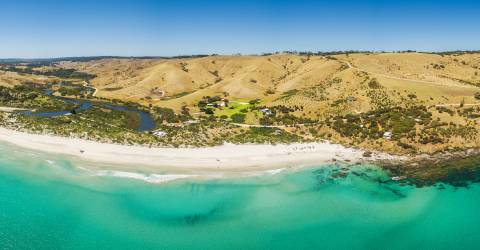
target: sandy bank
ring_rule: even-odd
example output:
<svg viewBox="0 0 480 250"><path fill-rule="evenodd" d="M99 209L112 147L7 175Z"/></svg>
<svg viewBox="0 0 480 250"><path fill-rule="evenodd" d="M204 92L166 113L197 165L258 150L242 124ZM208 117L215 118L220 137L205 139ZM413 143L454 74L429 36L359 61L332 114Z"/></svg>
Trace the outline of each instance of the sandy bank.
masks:
<svg viewBox="0 0 480 250"><path fill-rule="evenodd" d="M325 142L319 143L314 143L282 145L239 145L227 144L222 146L203 148L151 148L145 147L108 144L78 139L44 135L31 134L0 128L0 140L25 148L52 153L74 156L80 159L94 162L119 165L117 169L133 171L138 170L156 172L170 170L176 170L182 172L191 171L241 172L286 168L291 167L318 165L335 161L345 161L353 163L383 159L397 159L399 157L378 153L368 158L362 157L363 151Z"/></svg>
<svg viewBox="0 0 480 250"><path fill-rule="evenodd" d="M8 113L22 111L29 111L29 109L16 108L10 107L0 107L0 112L6 112Z"/></svg>

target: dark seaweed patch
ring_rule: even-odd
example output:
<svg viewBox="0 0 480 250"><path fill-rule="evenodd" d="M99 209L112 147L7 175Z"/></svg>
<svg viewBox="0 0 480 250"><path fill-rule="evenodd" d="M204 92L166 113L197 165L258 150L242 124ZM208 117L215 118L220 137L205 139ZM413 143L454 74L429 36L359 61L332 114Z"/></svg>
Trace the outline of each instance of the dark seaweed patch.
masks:
<svg viewBox="0 0 480 250"><path fill-rule="evenodd" d="M395 195L401 198L405 198L407 196L398 188L409 184L405 182L400 182L394 181L387 176L379 175L379 169L375 168L360 168L352 166L348 167L340 167L337 165L334 166L321 168L313 171L313 175L317 183L317 188L319 189L325 185L334 183L337 180L344 179L352 175L354 178L358 178L371 183L377 183L383 188L391 192Z"/></svg>
<svg viewBox="0 0 480 250"><path fill-rule="evenodd" d="M382 184L382 187L387 190L391 192L397 196L401 198L405 198L407 196L404 194L399 190L393 187L388 185Z"/></svg>
<svg viewBox="0 0 480 250"><path fill-rule="evenodd" d="M221 210L221 206L217 206L204 213L198 213L184 216L182 219L185 224L190 225L196 225L205 221L209 219L219 212Z"/></svg>
<svg viewBox="0 0 480 250"><path fill-rule="evenodd" d="M468 188L471 184L480 182L480 155L475 156L465 157L464 158L458 157L442 161L427 161L414 165L398 165L382 166L389 171L392 176L407 176L410 177L404 181L417 187L434 186L440 189L444 189L446 184L458 188ZM440 183L443 185L436 185Z"/></svg>

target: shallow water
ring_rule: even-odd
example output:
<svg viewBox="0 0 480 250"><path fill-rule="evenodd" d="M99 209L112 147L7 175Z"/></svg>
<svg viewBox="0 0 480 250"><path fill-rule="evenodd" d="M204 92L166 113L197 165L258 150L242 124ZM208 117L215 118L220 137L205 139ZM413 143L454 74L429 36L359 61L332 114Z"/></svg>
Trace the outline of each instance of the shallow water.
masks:
<svg viewBox="0 0 480 250"><path fill-rule="evenodd" d="M387 174L373 166L356 166L342 169L338 166L320 166L296 172L283 172L279 174L238 180L179 181L158 185L133 179L94 176L91 172L79 169L83 164L64 157L32 152L0 144L0 249L477 249L480 242L480 186L473 184L468 188L455 188L447 186L444 190L433 187L418 188L389 181Z"/></svg>

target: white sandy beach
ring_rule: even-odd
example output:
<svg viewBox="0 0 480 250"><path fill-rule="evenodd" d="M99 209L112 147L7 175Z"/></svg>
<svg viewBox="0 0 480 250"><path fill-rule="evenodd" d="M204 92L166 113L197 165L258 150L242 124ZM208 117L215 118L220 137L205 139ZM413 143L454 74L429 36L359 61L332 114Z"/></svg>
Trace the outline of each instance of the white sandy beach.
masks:
<svg viewBox="0 0 480 250"><path fill-rule="evenodd" d="M31 134L0 128L0 140L29 149L51 153L73 156L83 160L99 163L119 165L117 169L128 171L140 170L155 173L168 170L177 170L181 172L189 172L200 171L232 173L271 170L292 167L319 165L336 161L345 161L353 163L382 159L397 159L399 157L378 153L368 158L362 157L363 151L325 142L321 143L314 143L282 145L239 145L227 144L222 146L203 148L154 148L108 144L78 139L44 135Z"/></svg>

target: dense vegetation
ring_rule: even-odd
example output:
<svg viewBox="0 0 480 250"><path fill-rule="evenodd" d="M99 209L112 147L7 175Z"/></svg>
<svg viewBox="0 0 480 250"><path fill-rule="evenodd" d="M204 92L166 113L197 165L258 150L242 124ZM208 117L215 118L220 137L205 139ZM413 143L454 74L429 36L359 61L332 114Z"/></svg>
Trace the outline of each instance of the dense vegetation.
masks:
<svg viewBox="0 0 480 250"><path fill-rule="evenodd" d="M42 95L41 91L37 89L24 85L18 85L13 88L9 88L0 86L0 105L10 107L23 108L30 109L34 109L38 111L47 110L68 110L73 108L73 105L63 102L57 99Z"/></svg>

